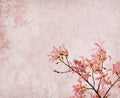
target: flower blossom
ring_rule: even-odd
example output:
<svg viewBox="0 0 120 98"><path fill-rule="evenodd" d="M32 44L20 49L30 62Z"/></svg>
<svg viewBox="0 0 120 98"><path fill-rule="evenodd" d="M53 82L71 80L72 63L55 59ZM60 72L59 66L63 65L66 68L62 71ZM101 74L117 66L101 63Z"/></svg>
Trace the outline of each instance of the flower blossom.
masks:
<svg viewBox="0 0 120 98"><path fill-rule="evenodd" d="M120 84L119 84L117 86L120 90Z"/></svg>
<svg viewBox="0 0 120 98"><path fill-rule="evenodd" d="M61 58L62 58L62 60L65 55L67 58L68 54L68 50L64 47L64 44L63 46L59 46L59 48L53 47L53 51L49 54L51 55L47 55L51 57L50 60L50 61L54 61Z"/></svg>
<svg viewBox="0 0 120 98"><path fill-rule="evenodd" d="M95 94L93 95L92 93L90 94L91 98L100 98Z"/></svg>
<svg viewBox="0 0 120 98"><path fill-rule="evenodd" d="M83 60L74 60L75 68L76 66L76 71L82 72L86 73L86 67L85 60L81 59Z"/></svg>
<svg viewBox="0 0 120 98"><path fill-rule="evenodd" d="M120 75L120 62L115 63L117 64L113 64L113 74L116 73L118 75Z"/></svg>
<svg viewBox="0 0 120 98"><path fill-rule="evenodd" d="M101 72L99 77L96 78L96 80L101 80L100 83L102 86L103 87L105 85L110 85L111 84L110 77L109 75L108 77L108 73L104 74L106 73Z"/></svg>
<svg viewBox="0 0 120 98"><path fill-rule="evenodd" d="M100 89L99 94L103 97L105 94L107 90L105 89L107 88L102 88L104 89ZM110 93L108 93L105 97L105 98L109 98L107 97L110 96Z"/></svg>
<svg viewBox="0 0 120 98"><path fill-rule="evenodd" d="M74 65L76 65L71 67L77 72L81 74L82 78L86 79L87 80L90 76L89 72L87 72L87 67L88 67L86 63L86 59L82 57L81 58L80 60L74 60Z"/></svg>
<svg viewBox="0 0 120 98"><path fill-rule="evenodd" d="M96 52L90 56L93 58L85 60L87 61L87 65L90 66L90 69L91 67L94 73L97 72L99 72L100 73L103 66L102 66L104 61L107 59L107 55L105 50L102 46L102 44L95 43L95 45L98 47L94 49L96 49ZM109 56L108 56L109 58L111 57Z"/></svg>
<svg viewBox="0 0 120 98"><path fill-rule="evenodd" d="M82 80L81 83L80 81L78 85L73 85L73 89L75 94L73 97L70 98L85 98L85 94L84 93L86 90L86 86L82 84Z"/></svg>
<svg viewBox="0 0 120 98"><path fill-rule="evenodd" d="M103 98L104 94L105 96L106 90L105 88L102 89L100 89L99 93L101 96L101 98ZM98 95L91 93L90 94L91 98L99 98ZM107 93L109 94L104 98L109 98L107 97L111 94Z"/></svg>
<svg viewBox="0 0 120 98"><path fill-rule="evenodd" d="M107 58L106 52L104 48L103 49L102 44L95 43L96 47L97 45L96 51L97 49L96 53L91 55L94 60L95 63L100 64L106 60Z"/></svg>

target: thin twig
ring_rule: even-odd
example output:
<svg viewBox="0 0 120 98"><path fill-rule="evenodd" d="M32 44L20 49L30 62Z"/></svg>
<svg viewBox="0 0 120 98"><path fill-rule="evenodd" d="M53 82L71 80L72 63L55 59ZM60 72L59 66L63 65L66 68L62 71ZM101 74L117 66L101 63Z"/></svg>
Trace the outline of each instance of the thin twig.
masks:
<svg viewBox="0 0 120 98"><path fill-rule="evenodd" d="M98 84L98 88L97 91L99 92L100 87L101 85L100 84L103 77L101 77ZM103 61L101 65L102 65L102 71L103 69Z"/></svg>
<svg viewBox="0 0 120 98"><path fill-rule="evenodd" d="M100 87L100 83L102 79L102 77L101 77L99 82L97 91L99 92Z"/></svg>
<svg viewBox="0 0 120 98"><path fill-rule="evenodd" d="M95 82L93 70L92 68L92 75L93 85L95 88Z"/></svg>
<svg viewBox="0 0 120 98"><path fill-rule="evenodd" d="M115 84L119 81L120 77L118 77L116 81L112 84L106 92L104 96L102 97L105 98L108 93Z"/></svg>
<svg viewBox="0 0 120 98"><path fill-rule="evenodd" d="M70 70L66 71L64 71L52 70L57 73L62 74L66 73L71 72Z"/></svg>

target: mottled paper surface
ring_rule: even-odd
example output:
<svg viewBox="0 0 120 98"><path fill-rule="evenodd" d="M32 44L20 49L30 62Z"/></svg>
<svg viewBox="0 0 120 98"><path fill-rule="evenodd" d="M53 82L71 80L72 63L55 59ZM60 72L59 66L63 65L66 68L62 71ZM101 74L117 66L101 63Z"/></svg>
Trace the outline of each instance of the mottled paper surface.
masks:
<svg viewBox="0 0 120 98"><path fill-rule="evenodd" d="M113 57L111 62L120 60L120 4L120 0L29 0L27 4L24 5L27 7L26 13L24 14L28 23L17 26L13 26L11 23L11 18L9 18L9 22L7 24L6 39L9 41L8 48L1 52L0 79L0 98L68 98L73 94L72 90L72 86L76 81L76 77L71 74L67 74L61 75L57 74L52 71L53 69L58 68L62 70L62 64L57 66L49 61L48 55L52 48L52 46L58 46L63 44L67 47L70 52L70 59L76 58L81 55L88 56L92 51L91 47L94 47L94 43L100 41L105 41L105 47L108 51L109 54ZM114 98L119 98L120 93L119 89L112 89L113 96L117 96Z"/></svg>

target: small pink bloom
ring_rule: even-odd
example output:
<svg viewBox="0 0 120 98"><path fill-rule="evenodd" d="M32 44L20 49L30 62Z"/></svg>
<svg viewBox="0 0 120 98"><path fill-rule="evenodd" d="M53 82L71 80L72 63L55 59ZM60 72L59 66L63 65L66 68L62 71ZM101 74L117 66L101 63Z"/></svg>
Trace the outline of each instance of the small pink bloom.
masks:
<svg viewBox="0 0 120 98"><path fill-rule="evenodd" d="M74 60L75 67L76 69L75 68L76 71L86 73L86 69L87 65L86 67L86 62L84 58L83 57L79 60Z"/></svg>
<svg viewBox="0 0 120 98"><path fill-rule="evenodd" d="M59 48L53 47L53 51L49 54L51 55L47 55L51 57L50 60L50 61L54 61L61 57L66 56L67 58L68 54L68 50L63 46L59 46Z"/></svg>
<svg viewBox="0 0 120 98"><path fill-rule="evenodd" d="M119 83L117 87L120 89L120 85Z"/></svg>
<svg viewBox="0 0 120 98"><path fill-rule="evenodd" d="M95 94L94 96L92 93L90 94L91 98L100 98Z"/></svg>
<svg viewBox="0 0 120 98"><path fill-rule="evenodd" d="M80 95L76 95L69 97L72 98L86 98L85 95L82 95L78 94Z"/></svg>
<svg viewBox="0 0 120 98"><path fill-rule="evenodd" d="M73 85L73 89L75 93L76 96L78 94L83 95L86 90L86 86L84 85L81 84L83 83L77 85Z"/></svg>
<svg viewBox="0 0 120 98"><path fill-rule="evenodd" d="M104 96L107 90L105 89L107 88L102 88L104 89L100 89L99 94L102 96ZM110 96L110 93L109 92L105 98L109 98L107 97Z"/></svg>
<svg viewBox="0 0 120 98"><path fill-rule="evenodd" d="M104 74L106 73L101 72L99 77L96 78L96 80L100 80L101 79L100 85L101 83L102 87L105 85L110 85L111 84L110 77L109 75L108 77L108 73Z"/></svg>
<svg viewBox="0 0 120 98"><path fill-rule="evenodd" d="M113 74L116 73L116 74L120 74L120 62L115 63L117 64L113 64Z"/></svg>
<svg viewBox="0 0 120 98"><path fill-rule="evenodd" d="M104 48L102 46L103 42L102 44L95 43L96 47L97 45L96 51L97 49L96 53L91 55L95 61L99 64L102 62L104 62L107 58L106 52Z"/></svg>

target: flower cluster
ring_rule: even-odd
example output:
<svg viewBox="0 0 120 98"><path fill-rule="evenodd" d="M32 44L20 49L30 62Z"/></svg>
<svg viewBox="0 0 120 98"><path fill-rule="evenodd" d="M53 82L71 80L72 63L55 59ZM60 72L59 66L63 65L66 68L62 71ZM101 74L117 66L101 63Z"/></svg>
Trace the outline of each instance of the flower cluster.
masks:
<svg viewBox="0 0 120 98"><path fill-rule="evenodd" d="M53 47L53 51L49 54L51 55L47 55L51 57L50 60L51 61L55 61L60 59L60 58L64 59L63 58L65 55L67 58L68 54L68 50L63 46L65 45L58 47L60 48Z"/></svg>
<svg viewBox="0 0 120 98"><path fill-rule="evenodd" d="M81 98L85 97L84 91L85 93L86 90L86 86L81 84L77 84L79 85L73 85L73 90L74 88L75 95L70 98L76 98L74 97Z"/></svg>
<svg viewBox="0 0 120 98"><path fill-rule="evenodd" d="M113 74L116 73L118 75L120 75L120 62L115 63L117 64L113 64Z"/></svg>
<svg viewBox="0 0 120 98"><path fill-rule="evenodd" d="M105 49L103 47L103 43L100 44L96 43L95 43L96 47L94 51L95 51L94 54L92 54L90 58L88 58L82 57L78 59L74 59L73 61L69 61L68 58L68 50L63 46L58 47L60 48L53 47L53 51L51 52L49 56L50 56L50 61L55 61L63 63L64 65L68 67L68 70L63 72L57 71L56 70L53 72L61 73L65 73L70 72L75 73L79 76L78 78L78 82L75 86L74 84L73 87L74 95L69 98L87 98L85 97L90 96L92 98L108 98L110 96L110 92L111 88L117 84L120 80L120 62L118 62L112 65L113 66L112 69L108 69L105 65L104 62L109 59L111 59L111 57L107 55L107 53ZM113 74L114 75L118 76L116 77L118 78L114 81L113 82L111 78ZM112 74L111 74L108 72L112 70ZM120 88L120 85L116 86L119 88ZM85 93L88 92L90 93Z"/></svg>

